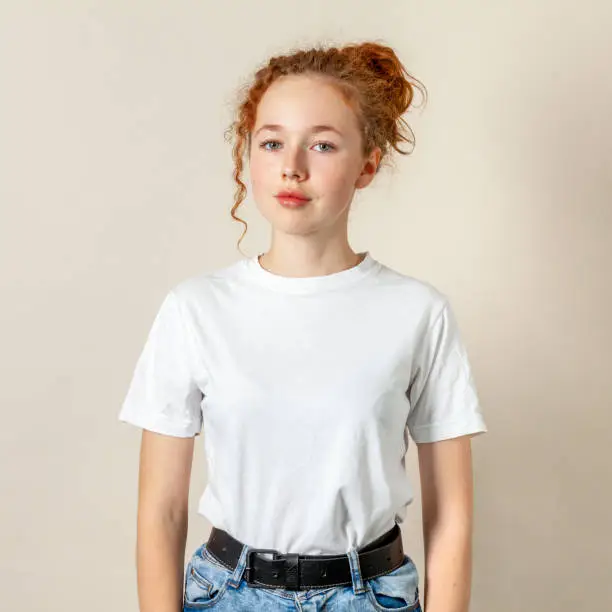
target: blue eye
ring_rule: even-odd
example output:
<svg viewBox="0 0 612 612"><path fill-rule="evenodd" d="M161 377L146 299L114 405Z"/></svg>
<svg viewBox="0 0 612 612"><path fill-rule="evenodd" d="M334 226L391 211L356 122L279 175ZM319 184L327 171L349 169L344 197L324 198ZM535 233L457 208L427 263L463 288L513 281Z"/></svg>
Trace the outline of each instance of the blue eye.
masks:
<svg viewBox="0 0 612 612"><path fill-rule="evenodd" d="M328 150L329 151L335 150L335 146L332 144L328 142L320 142L315 144L315 146L322 145L329 147Z"/></svg>
<svg viewBox="0 0 612 612"><path fill-rule="evenodd" d="M278 141L270 140L268 140L263 142L259 145L261 149L272 150L270 149L266 149L266 145L269 144L274 143L278 143Z"/></svg>

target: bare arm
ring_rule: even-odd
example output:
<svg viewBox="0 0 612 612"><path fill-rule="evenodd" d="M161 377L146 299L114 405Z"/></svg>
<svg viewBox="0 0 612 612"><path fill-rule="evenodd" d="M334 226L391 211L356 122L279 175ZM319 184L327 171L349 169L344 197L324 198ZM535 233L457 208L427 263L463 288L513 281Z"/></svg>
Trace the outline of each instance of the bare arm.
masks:
<svg viewBox="0 0 612 612"><path fill-rule="evenodd" d="M194 443L194 438L184 438L159 434L143 429L140 455L136 558L140 612L181 612L183 608L183 582L185 551L188 521L188 500Z"/></svg>
<svg viewBox="0 0 612 612"><path fill-rule="evenodd" d="M438 442L417 444L420 470L425 561L425 581L424 586L425 612L468 612L471 593L473 502L473 482L471 448L471 436L463 436Z"/></svg>

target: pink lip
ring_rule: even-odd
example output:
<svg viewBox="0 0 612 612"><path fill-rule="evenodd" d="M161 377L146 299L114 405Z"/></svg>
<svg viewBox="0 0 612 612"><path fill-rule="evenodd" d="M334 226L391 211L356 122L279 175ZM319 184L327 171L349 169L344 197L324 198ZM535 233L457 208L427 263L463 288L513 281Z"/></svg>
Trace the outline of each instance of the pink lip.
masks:
<svg viewBox="0 0 612 612"><path fill-rule="evenodd" d="M282 192L276 195L276 197L286 199L294 199L306 201L310 199L310 198L300 195L302 194L296 193L286 192Z"/></svg>
<svg viewBox="0 0 612 612"><path fill-rule="evenodd" d="M278 201L282 204L293 206L297 206L304 205L311 200L299 197L293 196L285 196L281 195L276 197Z"/></svg>

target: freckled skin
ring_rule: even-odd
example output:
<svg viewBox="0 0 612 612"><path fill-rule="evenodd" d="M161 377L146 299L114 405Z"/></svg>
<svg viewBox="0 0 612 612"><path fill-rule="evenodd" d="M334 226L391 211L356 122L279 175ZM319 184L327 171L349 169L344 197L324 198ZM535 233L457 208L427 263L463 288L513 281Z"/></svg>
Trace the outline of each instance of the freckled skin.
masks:
<svg viewBox="0 0 612 612"><path fill-rule="evenodd" d="M283 242L288 235L307 236L321 243L338 242L346 235L350 206L355 190L367 186L373 178L380 159L380 149L376 148L366 159L361 154L361 137L356 116L335 88L320 78L303 76L285 76L272 84L259 103L249 158L249 169L253 196L258 209L273 227L273 243ZM293 209L282 207L274 195L285 188L301 190L313 199L306 206ZM311 133L312 125L331 125L341 132L342 136L330 131ZM256 135L257 130L264 124L278 124L283 126L283 130L265 130ZM288 170L296 171L294 176L283 174ZM264 149L260 146L267 141Z"/></svg>

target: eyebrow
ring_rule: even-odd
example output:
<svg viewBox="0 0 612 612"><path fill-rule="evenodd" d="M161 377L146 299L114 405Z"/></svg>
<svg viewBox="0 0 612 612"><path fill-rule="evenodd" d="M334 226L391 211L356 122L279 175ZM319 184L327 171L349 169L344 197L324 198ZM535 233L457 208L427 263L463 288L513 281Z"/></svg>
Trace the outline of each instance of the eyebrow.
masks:
<svg viewBox="0 0 612 612"><path fill-rule="evenodd" d="M342 137L344 135L339 130L332 126L328 125L315 125L310 128L311 133L317 133L327 131L335 132L337 134ZM255 137L261 131L265 130L276 131L283 131L283 126L276 124L265 124L256 131L254 135Z"/></svg>

